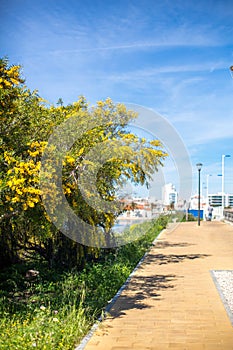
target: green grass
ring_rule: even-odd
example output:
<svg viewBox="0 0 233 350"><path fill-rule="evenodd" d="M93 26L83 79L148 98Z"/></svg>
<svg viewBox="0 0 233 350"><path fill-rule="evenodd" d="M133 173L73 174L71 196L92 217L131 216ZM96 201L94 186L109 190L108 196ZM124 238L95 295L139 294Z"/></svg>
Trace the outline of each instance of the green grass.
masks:
<svg viewBox="0 0 233 350"><path fill-rule="evenodd" d="M138 240L116 249L112 249L108 254L103 250L98 262L89 264L82 271L74 270L49 269L46 263L35 261L13 266L6 270L0 272L0 349L16 349L20 350L35 349L73 349L88 331L102 311L128 277L130 273L147 250L156 236L166 225L168 218L162 218L150 223L146 222L129 229L127 233L129 237L137 235L141 237ZM33 281L29 281L24 277L29 269L35 269L39 271L39 275ZM142 229L146 234L142 235Z"/></svg>

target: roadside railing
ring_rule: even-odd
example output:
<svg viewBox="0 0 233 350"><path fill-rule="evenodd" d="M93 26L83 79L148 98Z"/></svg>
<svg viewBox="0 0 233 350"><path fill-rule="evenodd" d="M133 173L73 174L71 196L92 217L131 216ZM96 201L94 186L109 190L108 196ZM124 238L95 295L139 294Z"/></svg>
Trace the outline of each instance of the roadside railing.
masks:
<svg viewBox="0 0 233 350"><path fill-rule="evenodd" d="M227 209L229 210L224 210L223 214L224 216L224 220L231 222L233 222L233 210L231 209Z"/></svg>

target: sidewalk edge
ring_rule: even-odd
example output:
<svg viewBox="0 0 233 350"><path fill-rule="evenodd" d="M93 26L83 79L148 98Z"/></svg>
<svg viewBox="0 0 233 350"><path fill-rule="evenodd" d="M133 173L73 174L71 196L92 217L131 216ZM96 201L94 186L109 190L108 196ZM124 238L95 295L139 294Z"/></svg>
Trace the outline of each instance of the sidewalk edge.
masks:
<svg viewBox="0 0 233 350"><path fill-rule="evenodd" d="M130 281L132 277L144 261L146 257L151 249L153 245L155 245L157 241L160 237L165 231L169 230L168 228L164 228L153 241L151 246L138 263L125 282L120 288L112 299L110 303L106 306L105 310L104 308L103 316L101 315L91 328L90 330L80 343L74 350L84 350L87 344L93 335L94 333L98 328L100 324L104 319L107 313L109 312L113 305L120 296L124 289L126 288Z"/></svg>
<svg viewBox="0 0 233 350"><path fill-rule="evenodd" d="M216 271L216 272L223 271L231 271L233 270L210 270L210 273L214 282L216 288L220 296L222 302L225 308L227 314L231 322L231 323L233 327L233 315L226 299L222 291L218 281L214 273Z"/></svg>

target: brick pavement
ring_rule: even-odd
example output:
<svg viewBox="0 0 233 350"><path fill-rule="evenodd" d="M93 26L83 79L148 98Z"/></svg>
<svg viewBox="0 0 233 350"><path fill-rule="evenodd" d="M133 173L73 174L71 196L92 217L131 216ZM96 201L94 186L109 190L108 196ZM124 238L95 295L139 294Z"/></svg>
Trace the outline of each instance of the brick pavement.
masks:
<svg viewBox="0 0 233 350"><path fill-rule="evenodd" d="M174 229L166 229L155 243L143 262L133 275L129 283L111 309L108 316L100 325L86 345L84 350L119 350L130 349L145 350L186 349L233 350L233 328L218 292L210 274L210 270L233 270L233 226L219 222L202 222L199 228L196 222L187 222L179 225Z"/></svg>

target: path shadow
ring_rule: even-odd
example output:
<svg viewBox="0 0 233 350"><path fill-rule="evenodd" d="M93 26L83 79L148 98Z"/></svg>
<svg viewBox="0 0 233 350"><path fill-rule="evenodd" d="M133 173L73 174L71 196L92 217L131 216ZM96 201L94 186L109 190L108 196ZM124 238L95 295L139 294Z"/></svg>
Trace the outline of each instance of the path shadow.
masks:
<svg viewBox="0 0 233 350"><path fill-rule="evenodd" d="M179 278L184 278L182 276L171 274L157 274L149 276L142 274L141 274L132 276L131 280L126 284L125 290L116 301L112 302L106 310L110 317L114 318L124 316L127 310L133 309L137 309L139 310L151 307L147 299L161 300L163 291L174 288L175 286L175 281ZM173 263L180 263L186 260L202 259L211 256L206 254L151 254L149 253L143 262L138 268L143 271L145 265L159 265Z"/></svg>
<svg viewBox="0 0 233 350"><path fill-rule="evenodd" d="M167 241L155 241L155 243L153 244L156 248L161 249L171 247L186 247L191 246L196 244L186 242L182 242L174 243Z"/></svg>
<svg viewBox="0 0 233 350"><path fill-rule="evenodd" d="M152 307L147 303L146 305L144 301L148 299L152 299L161 300L161 291L174 288L174 284L173 283L178 276L170 274L164 275L160 275L156 274L151 276L133 276L130 282L126 289L128 294L123 293L111 307L111 309L106 312L113 318L122 316L126 314L125 311L132 309L139 309L139 310Z"/></svg>
<svg viewBox="0 0 233 350"><path fill-rule="evenodd" d="M191 260L203 258L210 256L211 255L205 254L201 254L197 253L191 254L151 254L149 253L146 258L145 261L147 263L161 265L171 263L179 263L185 260Z"/></svg>

